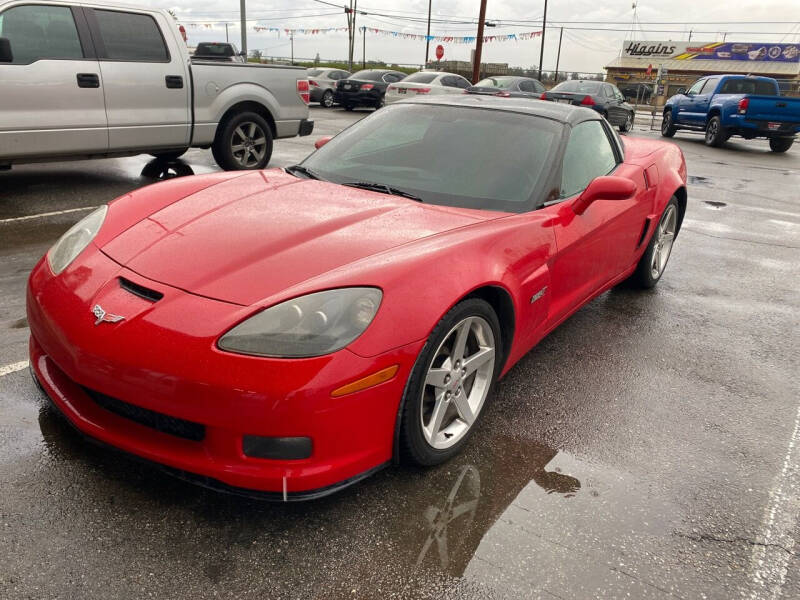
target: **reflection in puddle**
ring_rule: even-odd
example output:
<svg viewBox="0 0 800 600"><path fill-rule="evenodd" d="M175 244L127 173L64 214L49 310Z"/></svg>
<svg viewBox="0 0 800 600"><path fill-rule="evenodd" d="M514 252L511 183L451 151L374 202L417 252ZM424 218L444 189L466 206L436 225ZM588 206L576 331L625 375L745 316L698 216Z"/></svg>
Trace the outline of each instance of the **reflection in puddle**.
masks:
<svg viewBox="0 0 800 600"><path fill-rule="evenodd" d="M160 180L166 180L179 177L194 175L194 171L189 164L181 160L166 161L161 159L153 159L144 166L141 172L141 176L149 179Z"/></svg>

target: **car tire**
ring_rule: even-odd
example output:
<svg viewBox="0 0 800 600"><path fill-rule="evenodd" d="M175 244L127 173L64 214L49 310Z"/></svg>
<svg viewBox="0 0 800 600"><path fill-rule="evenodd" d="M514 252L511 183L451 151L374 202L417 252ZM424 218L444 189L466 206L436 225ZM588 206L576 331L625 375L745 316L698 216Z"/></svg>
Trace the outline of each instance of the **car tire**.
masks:
<svg viewBox="0 0 800 600"><path fill-rule="evenodd" d="M409 377L401 406L401 416L399 437L401 458L408 463L424 466L440 464L459 453L477 426L500 371L502 360L501 332L498 317L490 304L480 298L470 298L461 302L448 311L434 328L419 355ZM466 341L460 356L454 361L453 352L458 352L456 345L462 331ZM468 363L481 356L483 362L475 363L476 370L469 371Z"/></svg>
<svg viewBox="0 0 800 600"><path fill-rule="evenodd" d="M333 107L334 103L334 96L332 91L326 90L323 94L320 102L320 106L324 108L329 108Z"/></svg>
<svg viewBox="0 0 800 600"><path fill-rule="evenodd" d="M788 151L793 144L795 138L770 138L769 143L770 148L772 152L778 153L782 153Z"/></svg>
<svg viewBox="0 0 800 600"><path fill-rule="evenodd" d="M661 128L661 133L662 137L666 137L670 138L674 136L677 130L674 125L671 111L669 109L663 113Z"/></svg>
<svg viewBox="0 0 800 600"><path fill-rule="evenodd" d="M663 274L670 256L674 241L677 236L680 215L678 201L674 195L667 204L645 251L640 259L634 272L628 281L636 287L647 289L654 287L658 282ZM665 240L668 240L668 245L665 250ZM667 238L664 234L672 236Z"/></svg>
<svg viewBox="0 0 800 600"><path fill-rule="evenodd" d="M150 157L151 156L159 160L166 161L172 161L176 160L185 154L188 150L188 148L180 150L165 152L156 152L150 153Z"/></svg>
<svg viewBox="0 0 800 600"><path fill-rule="evenodd" d="M633 126L635 115L635 113L629 113L626 117L625 121L618 127L621 132L627 132L631 130Z"/></svg>
<svg viewBox="0 0 800 600"><path fill-rule="evenodd" d="M240 112L225 120L218 129L216 137L212 146L212 152L215 160L221 168L227 171L236 170L250 170L263 169L269 162L273 148L273 138L270 127L264 118L253 112Z"/></svg>
<svg viewBox="0 0 800 600"><path fill-rule="evenodd" d="M712 147L718 147L723 145L730 136L725 127L722 126L721 118L716 115L707 121L705 136L705 144Z"/></svg>
<svg viewBox="0 0 800 600"><path fill-rule="evenodd" d="M385 106L385 95L382 94L376 101L375 104L375 110L379 110Z"/></svg>

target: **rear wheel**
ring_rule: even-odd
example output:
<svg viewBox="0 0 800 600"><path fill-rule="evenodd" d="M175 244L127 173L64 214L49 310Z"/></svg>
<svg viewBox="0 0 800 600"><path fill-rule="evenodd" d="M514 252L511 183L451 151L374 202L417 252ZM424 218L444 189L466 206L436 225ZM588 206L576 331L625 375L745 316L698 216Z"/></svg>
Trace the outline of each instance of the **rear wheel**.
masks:
<svg viewBox="0 0 800 600"><path fill-rule="evenodd" d="M620 126L619 128L621 132L627 132L631 130L633 126L634 118L634 113L629 113L626 117L624 122Z"/></svg>
<svg viewBox="0 0 800 600"><path fill-rule="evenodd" d="M320 102L320 105L325 108L331 108L334 104L334 100L333 91L328 90L323 93L322 98Z"/></svg>
<svg viewBox="0 0 800 600"><path fill-rule="evenodd" d="M377 110L385 106L385 95L381 95L378 99L375 104L375 109Z"/></svg>
<svg viewBox="0 0 800 600"><path fill-rule="evenodd" d="M678 200L673 196L668 203L646 249L629 281L636 286L643 288L651 288L655 286L662 276L668 262L677 232L678 216Z"/></svg>
<svg viewBox="0 0 800 600"><path fill-rule="evenodd" d="M661 135L664 137L672 137L676 134L676 129L674 125L672 116L671 111L666 110L663 115L661 127Z"/></svg>
<svg viewBox="0 0 800 600"><path fill-rule="evenodd" d="M446 461L461 450L474 429L500 369L501 361L501 338L499 321L492 307L483 299L471 298L463 301L451 309L433 329L412 370L405 392L400 434L401 450L408 461L421 465L434 465Z"/></svg>
<svg viewBox="0 0 800 600"><path fill-rule="evenodd" d="M774 152L778 153L782 153L788 151L793 144L794 138L771 138L769 141L770 149Z"/></svg>
<svg viewBox="0 0 800 600"><path fill-rule="evenodd" d="M706 145L714 147L718 147L725 143L730 136L726 129L722 125L720 117L715 115L708 121L706 126L705 141Z"/></svg>
<svg viewBox="0 0 800 600"><path fill-rule="evenodd" d="M217 163L225 170L244 170L263 169L268 163L272 154L273 142L271 130L264 118L254 112L245 112L234 115L222 124L212 147L213 155Z"/></svg>

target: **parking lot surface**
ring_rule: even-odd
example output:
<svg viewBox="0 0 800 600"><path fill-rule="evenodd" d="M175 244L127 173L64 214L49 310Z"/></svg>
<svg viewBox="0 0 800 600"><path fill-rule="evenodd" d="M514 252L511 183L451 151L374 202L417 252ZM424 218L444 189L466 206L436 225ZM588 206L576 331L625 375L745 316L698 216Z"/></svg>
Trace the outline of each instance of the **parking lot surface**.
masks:
<svg viewBox="0 0 800 600"><path fill-rule="evenodd" d="M28 375L24 292L27 273L58 236L91 208L165 175L165 168L145 157L23 166L0 174L0 501L0 598L583 598L587 597L682 598L800 598L800 346L798 340L800 305L800 147L780 156L769 152L765 142L735 139L719 149L705 147L699 134L678 134L674 140L685 152L689 175L689 207L666 273L654 291L612 290L594 300L547 337L501 381L467 450L449 463L431 469L390 468L335 496L300 504L268 504L208 491L170 477L155 467L83 441L44 401ZM311 109L316 129L312 137L277 141L271 166L293 165L310 152L318 136L333 134L370 111ZM170 174L204 173L216 169L209 152L192 149ZM633 135L657 136L638 124Z"/></svg>

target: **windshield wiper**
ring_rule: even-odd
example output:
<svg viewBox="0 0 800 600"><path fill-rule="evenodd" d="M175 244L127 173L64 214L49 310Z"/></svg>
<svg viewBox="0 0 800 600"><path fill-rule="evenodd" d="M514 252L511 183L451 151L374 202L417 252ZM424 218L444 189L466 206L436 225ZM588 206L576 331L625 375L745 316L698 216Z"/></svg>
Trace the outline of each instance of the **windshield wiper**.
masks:
<svg viewBox="0 0 800 600"><path fill-rule="evenodd" d="M421 198L415 195L398 188L392 187L382 183L366 182L347 182L340 185L381 192L390 195L395 195L399 196L420 202L424 202Z"/></svg>
<svg viewBox="0 0 800 600"><path fill-rule="evenodd" d="M283 169L291 174L296 176L296 172L304 175L308 178L317 180L321 178L308 168L298 164L284 168L286 169Z"/></svg>

